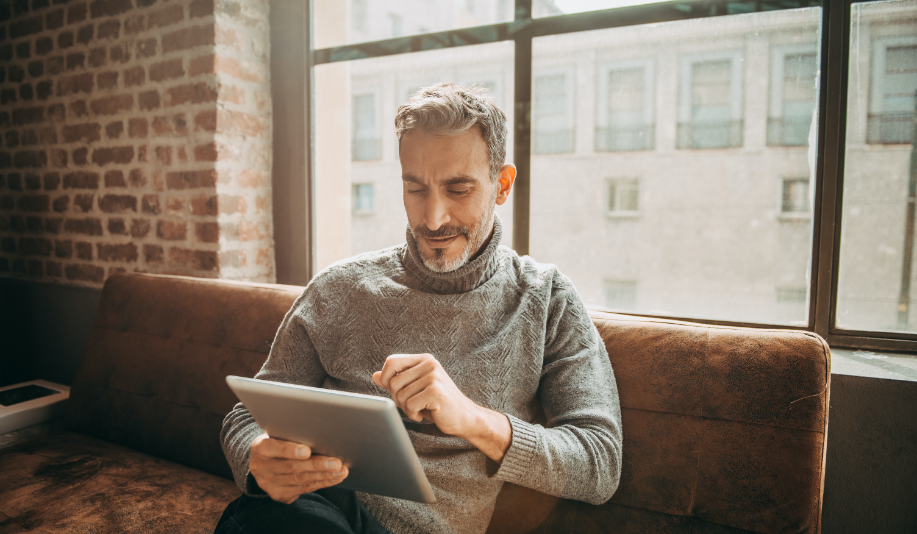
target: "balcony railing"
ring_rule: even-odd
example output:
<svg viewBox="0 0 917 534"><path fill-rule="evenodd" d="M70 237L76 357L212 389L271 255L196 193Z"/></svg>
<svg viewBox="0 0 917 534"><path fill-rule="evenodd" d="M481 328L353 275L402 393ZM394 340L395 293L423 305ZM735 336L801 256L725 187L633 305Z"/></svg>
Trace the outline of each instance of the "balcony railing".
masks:
<svg viewBox="0 0 917 534"><path fill-rule="evenodd" d="M547 130L536 130L532 131L532 150L534 154L546 154L569 153L574 152L574 134L573 129Z"/></svg>
<svg viewBox="0 0 917 534"><path fill-rule="evenodd" d="M799 118L769 118L767 125L767 146L807 146L808 142L811 124L811 117L801 117Z"/></svg>
<svg viewBox="0 0 917 534"><path fill-rule="evenodd" d="M733 121L696 122L679 123L677 127L677 137L676 146L680 149L707 149L741 147L743 143L743 121L738 119Z"/></svg>
<svg viewBox="0 0 917 534"><path fill-rule="evenodd" d="M652 150L654 147L655 125L641 125L628 127L617 126L595 129L595 152L637 151Z"/></svg>
<svg viewBox="0 0 917 534"><path fill-rule="evenodd" d="M381 160L381 139L377 138L362 139L352 139L352 161L362 161Z"/></svg>
<svg viewBox="0 0 917 534"><path fill-rule="evenodd" d="M904 112L902 113L869 114L867 118L867 144L912 144L914 137L915 112Z"/></svg>

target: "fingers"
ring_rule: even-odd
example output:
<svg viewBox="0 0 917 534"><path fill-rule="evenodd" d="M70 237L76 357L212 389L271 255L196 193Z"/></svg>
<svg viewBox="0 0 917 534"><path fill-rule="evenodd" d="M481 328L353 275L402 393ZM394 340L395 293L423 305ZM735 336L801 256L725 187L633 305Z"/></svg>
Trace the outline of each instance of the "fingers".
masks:
<svg viewBox="0 0 917 534"><path fill-rule="evenodd" d="M429 354L396 354L388 357L379 375L377 385L386 389L391 389L390 382L397 375L415 366L419 363L428 360L432 360L433 356ZM374 373L374 382L376 382L376 378Z"/></svg>
<svg viewBox="0 0 917 534"><path fill-rule="evenodd" d="M311 449L305 445L288 441L270 438L264 433L252 442L252 454L268 458L299 459L308 459L311 455Z"/></svg>
<svg viewBox="0 0 917 534"><path fill-rule="evenodd" d="M398 407L412 420L419 422L423 421L423 415L419 412L427 407L424 399L431 395L424 395L429 386L433 381L433 376L426 374L411 382L405 385L400 389L394 392L392 397Z"/></svg>

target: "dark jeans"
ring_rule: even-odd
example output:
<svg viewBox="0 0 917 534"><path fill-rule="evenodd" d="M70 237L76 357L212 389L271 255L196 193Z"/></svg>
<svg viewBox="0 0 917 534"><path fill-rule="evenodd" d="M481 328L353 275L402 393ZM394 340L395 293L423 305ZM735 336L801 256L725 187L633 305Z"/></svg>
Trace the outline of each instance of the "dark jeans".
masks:
<svg viewBox="0 0 917 534"><path fill-rule="evenodd" d="M256 498L243 495L228 505L216 527L215 534L297 533L344 534L389 534L358 500L354 491L337 488L325 488L313 493L304 494L296 501L289 505L274 501L268 497Z"/></svg>

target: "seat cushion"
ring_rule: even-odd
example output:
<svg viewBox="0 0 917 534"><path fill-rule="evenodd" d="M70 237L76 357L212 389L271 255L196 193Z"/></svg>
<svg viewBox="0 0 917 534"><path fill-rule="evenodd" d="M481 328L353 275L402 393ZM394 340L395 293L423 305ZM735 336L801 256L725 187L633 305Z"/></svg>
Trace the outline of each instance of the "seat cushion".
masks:
<svg viewBox="0 0 917 534"><path fill-rule="evenodd" d="M82 434L65 432L39 438L0 451L0 533L7 534L22 532L163 533L211 533L227 504L239 496L240 492L231 481Z"/></svg>

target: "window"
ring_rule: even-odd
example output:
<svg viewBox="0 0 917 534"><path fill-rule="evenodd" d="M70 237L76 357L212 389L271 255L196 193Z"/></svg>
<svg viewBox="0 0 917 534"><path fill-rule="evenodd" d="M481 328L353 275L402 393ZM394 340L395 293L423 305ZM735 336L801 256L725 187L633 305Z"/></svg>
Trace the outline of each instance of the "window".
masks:
<svg viewBox="0 0 917 534"><path fill-rule="evenodd" d="M389 37L400 37L403 33L402 22L402 18L400 15L393 13L388 13L389 23Z"/></svg>
<svg viewBox="0 0 917 534"><path fill-rule="evenodd" d="M381 140L377 123L376 93L362 93L352 96L352 137L351 148L353 161L362 161L377 160L381 158Z"/></svg>
<svg viewBox="0 0 917 534"><path fill-rule="evenodd" d="M353 184L352 189L353 193L352 204L354 213L359 214L368 214L374 212L374 184Z"/></svg>
<svg viewBox="0 0 917 534"><path fill-rule="evenodd" d="M352 29L359 32L367 33L367 20L368 16L367 11L368 7L367 4L368 0L352 0L351 5L351 15Z"/></svg>
<svg viewBox="0 0 917 534"><path fill-rule="evenodd" d="M777 47L772 55L772 63L770 97L770 114L768 120L767 145L772 146L807 146L813 129L816 98L817 53L805 47L794 50Z"/></svg>
<svg viewBox="0 0 917 534"><path fill-rule="evenodd" d="M915 98L917 98L917 38L912 36L877 40L874 48L872 78L873 89L871 94L870 109L867 125L867 142L871 144L911 144L914 139Z"/></svg>
<svg viewBox="0 0 917 534"><path fill-rule="evenodd" d="M635 281L627 280L623 281L619 280L606 280L604 286L605 305L609 310L628 311L636 310L636 294L637 284Z"/></svg>
<svg viewBox="0 0 917 534"><path fill-rule="evenodd" d="M811 208L809 192L810 187L808 178L787 178L782 180L782 184L781 207L780 211L782 215L801 216L807 216L811 213Z"/></svg>
<svg viewBox="0 0 917 534"><path fill-rule="evenodd" d="M655 147L653 116L653 79L651 62L639 62L639 63L605 67L600 71L598 93L599 101L597 107L598 113L595 140L595 150L601 152L651 150Z"/></svg>
<svg viewBox="0 0 917 534"><path fill-rule="evenodd" d="M606 181L607 209L609 215L633 215L639 213L639 179L609 179Z"/></svg>
<svg viewBox="0 0 917 534"><path fill-rule="evenodd" d="M561 71L534 76L532 142L532 151L536 154L549 154L568 153L573 151L574 147L572 85L572 77L566 72Z"/></svg>
<svg viewBox="0 0 917 534"><path fill-rule="evenodd" d="M682 65L682 87L681 120L678 125L678 148L704 149L738 147L742 146L743 135L742 68L742 57L738 54L732 54L727 56L711 55L685 59Z"/></svg>

